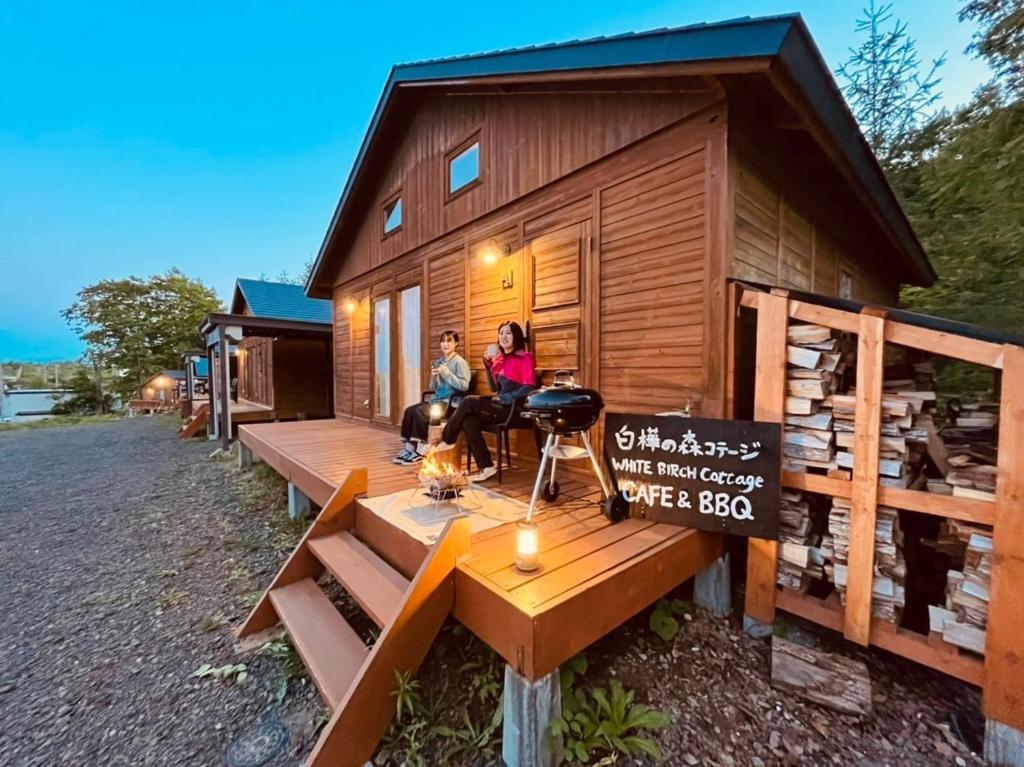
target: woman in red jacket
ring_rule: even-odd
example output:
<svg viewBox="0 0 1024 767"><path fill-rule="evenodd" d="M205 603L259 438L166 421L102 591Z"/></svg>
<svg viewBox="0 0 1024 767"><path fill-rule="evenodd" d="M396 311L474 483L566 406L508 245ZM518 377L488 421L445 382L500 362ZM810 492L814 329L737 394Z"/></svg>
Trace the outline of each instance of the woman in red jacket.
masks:
<svg viewBox="0 0 1024 767"><path fill-rule="evenodd" d="M505 422L513 403L536 388L536 373L533 355L528 351L524 334L520 325L512 320L501 324L498 330L498 346L489 348L483 360L489 384L496 393L492 396L471 396L464 398L443 429L442 442L436 449L441 450L451 449L460 433L465 434L468 449L480 470L468 478L472 481L481 482L493 476L497 470L494 466L481 429L483 425Z"/></svg>

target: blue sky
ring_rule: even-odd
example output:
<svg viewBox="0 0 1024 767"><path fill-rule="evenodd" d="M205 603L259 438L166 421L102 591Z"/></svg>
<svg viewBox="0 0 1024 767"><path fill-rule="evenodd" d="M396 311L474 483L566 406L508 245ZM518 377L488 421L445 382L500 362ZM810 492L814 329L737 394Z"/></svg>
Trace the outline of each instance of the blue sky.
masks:
<svg viewBox="0 0 1024 767"><path fill-rule="evenodd" d="M204 3L43 2L4 0L0 12L0 359L39 361L76 358L83 348L59 315L81 287L101 279L158 273L174 266L214 287L228 301L235 277L296 273L318 248L391 64L515 46L737 17L801 12L831 67L837 66L855 43L854 22L866 0L613 2L422 3L266 2ZM963 54L973 29L956 21L957 2L950 0L894 0L896 14L907 22L925 60L949 51L943 86L947 104L962 103L987 76L985 66Z"/></svg>

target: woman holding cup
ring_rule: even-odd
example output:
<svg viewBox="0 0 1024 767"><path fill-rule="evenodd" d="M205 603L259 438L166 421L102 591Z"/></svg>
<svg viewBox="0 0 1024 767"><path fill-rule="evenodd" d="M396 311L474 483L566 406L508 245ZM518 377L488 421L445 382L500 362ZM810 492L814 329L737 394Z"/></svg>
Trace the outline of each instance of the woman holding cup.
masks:
<svg viewBox="0 0 1024 767"><path fill-rule="evenodd" d="M470 384L471 372L466 360L457 353L459 335L456 331L446 330L440 336L441 357L432 362L430 384L433 393L426 401L409 406L404 410L401 428L401 436L405 448L392 461L402 465L412 465L419 462L426 451L430 420L430 414L432 406L440 406L442 417L450 411L451 397L467 392Z"/></svg>
<svg viewBox="0 0 1024 767"><path fill-rule="evenodd" d="M489 384L495 394L491 396L472 396L464 398L447 422L442 435L442 442L434 449L451 450L460 434L465 434L468 449L480 470L468 478L472 481L482 482L498 472L494 466L481 429L485 425L504 422L513 404L536 387L536 374L534 357L527 349L525 336L520 325L512 320L499 325L497 345L490 345L484 355L483 361Z"/></svg>

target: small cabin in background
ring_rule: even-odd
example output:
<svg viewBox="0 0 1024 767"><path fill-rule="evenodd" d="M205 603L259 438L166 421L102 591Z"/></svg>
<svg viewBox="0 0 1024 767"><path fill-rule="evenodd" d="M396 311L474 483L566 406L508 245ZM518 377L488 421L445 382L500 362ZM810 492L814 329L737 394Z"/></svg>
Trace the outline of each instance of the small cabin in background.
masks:
<svg viewBox="0 0 1024 767"><path fill-rule="evenodd" d="M145 401L158 402L169 408L175 407L181 397L185 396L185 385L186 375L184 370L176 370L164 369L155 373L142 384L138 391L138 399Z"/></svg>
<svg viewBox="0 0 1024 767"><path fill-rule="evenodd" d="M208 367L212 372L213 430L226 444L232 432L230 423L323 418L333 415L332 302L307 297L301 286L239 277L234 290L229 314L210 314L201 329L207 343Z"/></svg>

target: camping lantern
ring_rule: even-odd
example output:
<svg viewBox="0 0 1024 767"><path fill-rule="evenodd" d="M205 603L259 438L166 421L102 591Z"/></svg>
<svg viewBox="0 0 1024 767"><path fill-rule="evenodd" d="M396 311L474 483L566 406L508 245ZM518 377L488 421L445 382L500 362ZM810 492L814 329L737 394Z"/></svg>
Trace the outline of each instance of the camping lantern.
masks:
<svg viewBox="0 0 1024 767"><path fill-rule="evenodd" d="M536 524L530 521L522 521L517 523L516 538L516 554L515 565L517 569L523 572L535 571L539 566L538 549L539 551L538 529Z"/></svg>
<svg viewBox="0 0 1024 767"><path fill-rule="evenodd" d="M442 403L434 403L430 405L429 412L430 426L438 426L444 411L444 407Z"/></svg>

